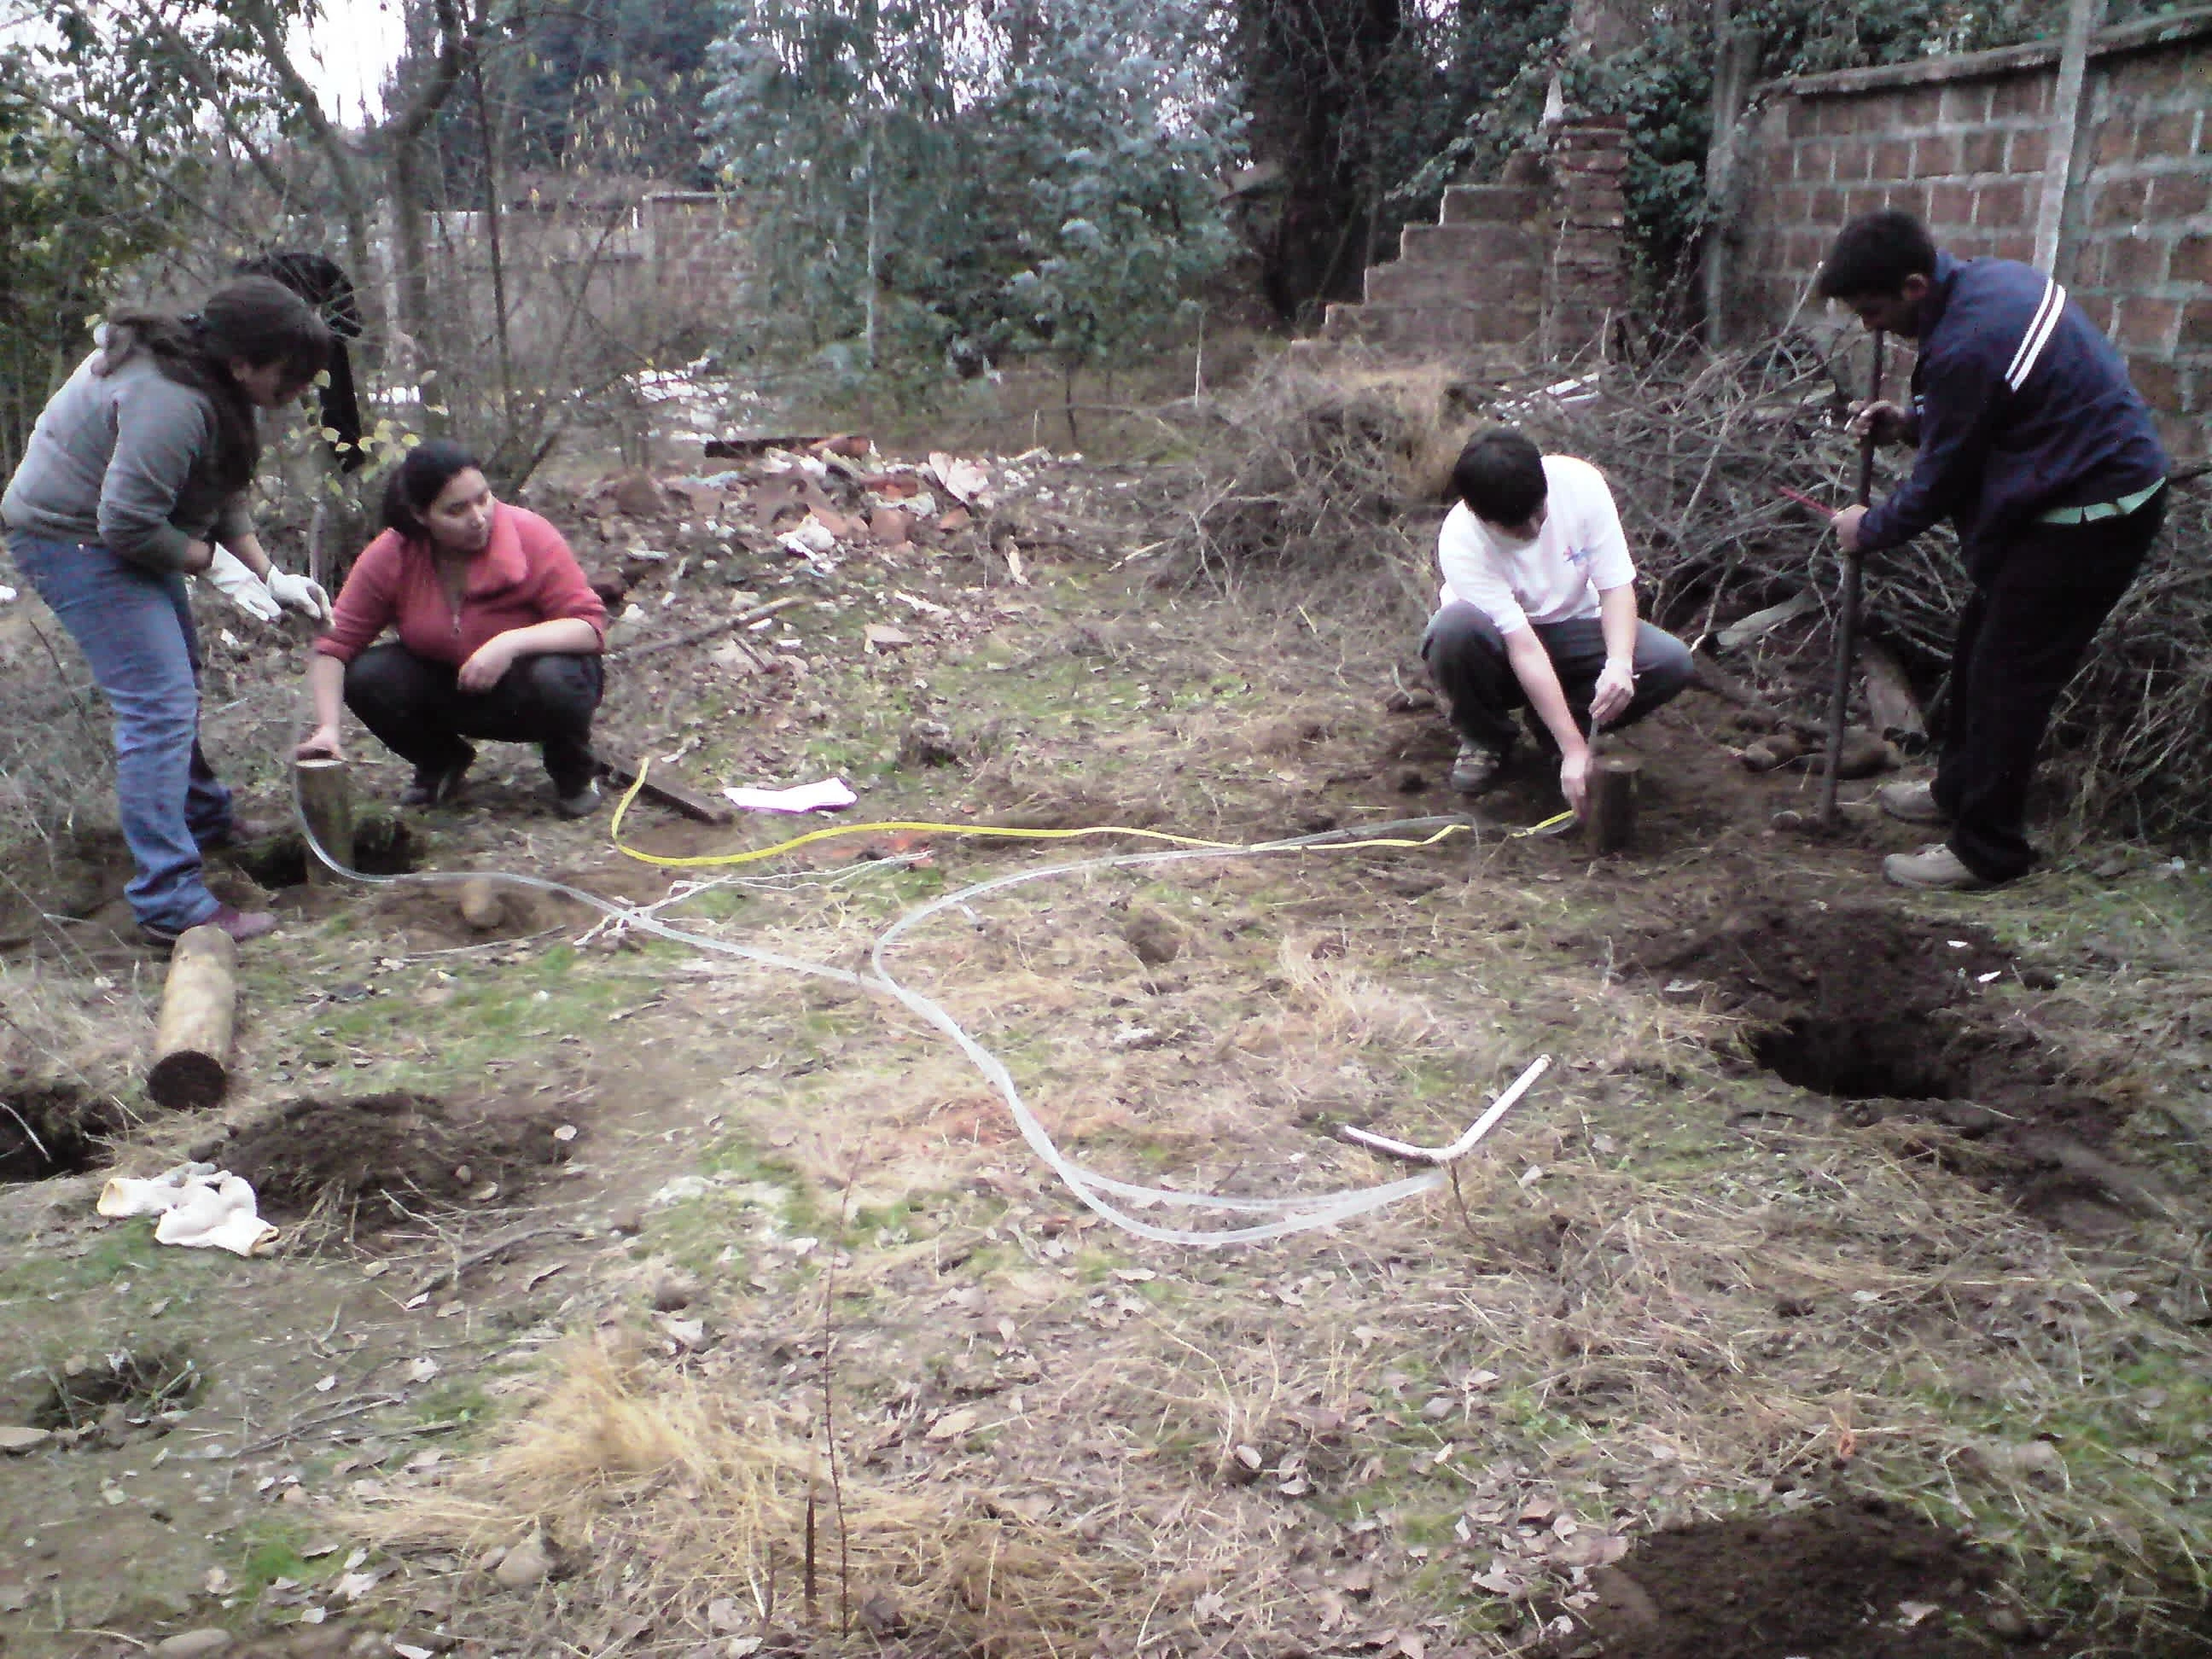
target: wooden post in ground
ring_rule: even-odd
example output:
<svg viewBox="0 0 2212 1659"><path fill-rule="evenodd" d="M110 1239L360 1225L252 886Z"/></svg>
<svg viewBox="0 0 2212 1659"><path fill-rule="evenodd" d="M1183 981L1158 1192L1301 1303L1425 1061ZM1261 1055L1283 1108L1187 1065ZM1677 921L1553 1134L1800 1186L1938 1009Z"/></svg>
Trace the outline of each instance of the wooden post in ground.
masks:
<svg viewBox="0 0 2212 1659"><path fill-rule="evenodd" d="M148 1094L159 1104L168 1109L197 1109L219 1103L227 1090L234 1013L236 945L229 934L218 927L204 924L184 931L173 949L157 1024L155 1060L147 1078Z"/></svg>
<svg viewBox="0 0 2212 1659"><path fill-rule="evenodd" d="M1603 855L1622 851L1631 845L1634 837L1637 784L1641 761L1629 756L1598 757L1589 774L1583 821L1587 845L1592 854Z"/></svg>
<svg viewBox="0 0 2212 1659"><path fill-rule="evenodd" d="M327 759L304 759L295 763L298 796L305 819L314 837L332 860L349 869L355 867L355 829L348 770L343 762ZM307 855L307 874L310 884L323 884L337 879L309 849Z"/></svg>
<svg viewBox="0 0 2212 1659"><path fill-rule="evenodd" d="M461 916L471 929L480 932L490 932L499 927L504 920L504 906L499 884L490 876L475 876L462 883L459 889L458 905Z"/></svg>

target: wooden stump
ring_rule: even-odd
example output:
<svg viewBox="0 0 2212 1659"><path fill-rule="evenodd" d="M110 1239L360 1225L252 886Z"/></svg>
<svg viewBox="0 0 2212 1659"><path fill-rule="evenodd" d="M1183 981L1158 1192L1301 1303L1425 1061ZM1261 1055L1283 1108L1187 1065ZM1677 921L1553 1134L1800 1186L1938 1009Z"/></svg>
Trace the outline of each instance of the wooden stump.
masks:
<svg viewBox="0 0 2212 1659"><path fill-rule="evenodd" d="M1590 771L1583 823L1589 849L1594 854L1603 855L1624 850L1632 842L1635 825L1636 792L1641 762L1632 757L1605 757L1597 760Z"/></svg>
<svg viewBox="0 0 2212 1659"><path fill-rule="evenodd" d="M234 1012L236 945L229 934L214 925L203 925L184 931L174 945L159 1016L154 1062L147 1079L148 1093L159 1105L170 1109L199 1109L220 1103L227 1090Z"/></svg>
<svg viewBox="0 0 2212 1659"><path fill-rule="evenodd" d="M324 759L307 759L295 762L295 775L301 811L314 837L332 860L349 869L355 867L356 842L349 774L343 762ZM309 849L307 857L307 875L311 884L324 884L337 879Z"/></svg>
<svg viewBox="0 0 2212 1659"><path fill-rule="evenodd" d="M471 928L479 932L490 932L498 928L505 919L505 908L497 881L489 876L477 876L463 882L459 888L458 906L462 918Z"/></svg>

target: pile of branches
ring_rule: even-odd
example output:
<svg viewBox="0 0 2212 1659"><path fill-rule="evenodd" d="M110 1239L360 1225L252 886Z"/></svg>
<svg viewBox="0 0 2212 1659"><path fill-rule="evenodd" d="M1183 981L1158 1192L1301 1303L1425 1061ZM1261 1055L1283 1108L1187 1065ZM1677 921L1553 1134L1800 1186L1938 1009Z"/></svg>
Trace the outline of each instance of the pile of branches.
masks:
<svg viewBox="0 0 2212 1659"><path fill-rule="evenodd" d="M1825 338L1798 332L1722 355L1686 348L1639 362L1563 368L1480 390L1410 378L1393 391L1376 380L1351 389L1311 369L1291 366L1261 378L1223 412L1229 431L1190 506L1185 547L1200 568L1231 572L1255 565L1385 573L1405 608L1425 616L1435 592L1434 537L1444 468L1433 463L1476 430L1499 422L1520 426L1547 452L1581 455L1607 474L1640 574L1649 615L1693 642L1754 611L1806 593L1816 603L1808 659L1824 658L1842 570L1826 510L1849 503L1856 489L1859 448L1844 428L1850 404L1868 385L1863 335ZM2059 709L2051 756L2075 830L2190 843L2212 841L2212 576L2187 561L2212 529L2212 501L2201 481L2176 488L2168 527L2145 574L2116 611ZM1863 635L1891 647L1931 702L1939 696L1968 580L1951 532L1942 528L1865 562ZM1817 717L1824 676L1764 689L1775 704ZM1898 448L1876 458L1875 500L1903 480L1912 453Z"/></svg>
<svg viewBox="0 0 2212 1659"><path fill-rule="evenodd" d="M1437 514L1423 516L1410 472L1427 432L1422 415L1388 386L1362 387L1345 383L1292 359L1283 357L1240 392L1200 410L1219 424L1204 443L1197 483L1186 506L1177 549L1194 574L1228 585L1252 569L1317 574L1382 570L1399 578L1400 599L1410 613L1434 597L1435 581L1425 572Z"/></svg>

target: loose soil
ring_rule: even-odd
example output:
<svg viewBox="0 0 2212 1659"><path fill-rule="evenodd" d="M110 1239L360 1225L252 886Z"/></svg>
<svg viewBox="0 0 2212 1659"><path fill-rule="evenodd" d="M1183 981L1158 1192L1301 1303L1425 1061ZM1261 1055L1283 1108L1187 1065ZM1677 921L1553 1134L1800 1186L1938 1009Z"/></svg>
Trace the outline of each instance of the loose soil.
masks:
<svg viewBox="0 0 2212 1659"><path fill-rule="evenodd" d="M1743 1019L1745 1044L1757 1064L1797 1087L1840 1101L1839 1117L1862 1126L1900 1117L1943 1124L1957 1137L1927 1143L1930 1155L2046 1221L2093 1236L2123 1231L2125 1212L2158 1208L2164 1198L2156 1178L2114 1158L2109 1151L2128 1119L2128 1109L2069 1075L2062 1060L1989 1008L1987 988L2001 981L2049 989L2051 975L2015 960L1985 929L1969 923L1912 917L1882 906L1769 902L1732 910L1716 926L1685 928L1649 939L1630 962L1630 974L1672 999L1697 999Z"/></svg>
<svg viewBox="0 0 2212 1659"><path fill-rule="evenodd" d="M1548 1649L1549 1659L1979 1659L2000 1652L2027 1659L2078 1653L2079 1643L2042 1640L2038 1622L2007 1594L1996 1563L1959 1535L1879 1503L1870 1502L1768 1518L1734 1519L1660 1532L1641 1540L1621 1564L1590 1574L1599 1604L1579 1613L1576 1634ZM2130 1649L2140 1659L2203 1654L2204 1644L2183 1632Z"/></svg>
<svg viewBox="0 0 2212 1659"><path fill-rule="evenodd" d="M98 1170L110 1159L109 1141L131 1127L131 1118L118 1101L106 1096L91 1096L69 1085L16 1087L0 1096L0 1184L45 1180Z"/></svg>
<svg viewBox="0 0 2212 1659"><path fill-rule="evenodd" d="M295 1099L245 1127L217 1154L227 1169L252 1182L264 1214L276 1220L296 1219L319 1211L336 1216L354 1229L376 1231L416 1217L423 1208L513 1200L524 1194L553 1167L567 1161L572 1142L556 1138L568 1119L513 1102L458 1107L421 1094L391 1092L350 1099Z"/></svg>
<svg viewBox="0 0 2212 1659"><path fill-rule="evenodd" d="M353 866L366 874L390 876L416 870L420 860L419 837L404 818L376 813L365 817L356 823ZM304 885L308 880L308 854L303 836L289 830L264 841L228 850L224 856L262 887L273 890Z"/></svg>

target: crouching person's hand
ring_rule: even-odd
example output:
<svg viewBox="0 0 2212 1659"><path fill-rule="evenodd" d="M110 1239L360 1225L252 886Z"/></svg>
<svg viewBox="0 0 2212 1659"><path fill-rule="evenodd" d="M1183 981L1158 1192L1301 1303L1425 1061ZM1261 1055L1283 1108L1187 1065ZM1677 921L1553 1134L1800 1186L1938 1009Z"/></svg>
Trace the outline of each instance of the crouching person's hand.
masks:
<svg viewBox="0 0 2212 1659"><path fill-rule="evenodd" d="M1578 818L1584 813L1587 799L1589 777L1593 758L1590 750L1584 746L1571 755L1563 754L1560 775L1560 787L1568 805Z"/></svg>
<svg viewBox="0 0 2212 1659"><path fill-rule="evenodd" d="M335 726L319 725L295 747L295 758L301 761L319 760L339 761L343 759L338 730Z"/></svg>

